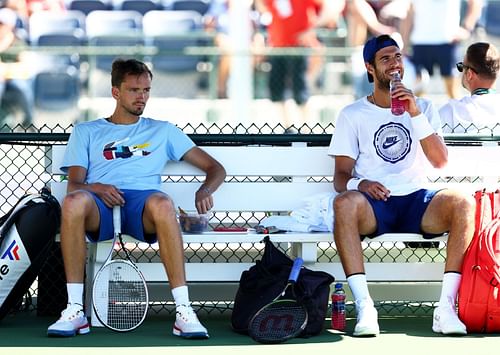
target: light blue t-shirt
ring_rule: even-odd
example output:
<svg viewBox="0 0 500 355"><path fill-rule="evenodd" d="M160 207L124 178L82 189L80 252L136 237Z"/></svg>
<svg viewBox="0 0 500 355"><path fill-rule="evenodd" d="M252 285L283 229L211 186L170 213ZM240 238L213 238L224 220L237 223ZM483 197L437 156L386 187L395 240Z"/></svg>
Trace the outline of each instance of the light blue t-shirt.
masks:
<svg viewBox="0 0 500 355"><path fill-rule="evenodd" d="M176 126L168 122L155 120L150 118L140 117L137 123L129 125L117 125L102 119L77 124L70 136L61 169L66 172L70 166L80 166L87 169L86 183L97 183L111 184L121 189L132 189L136 190L159 189L161 182L161 174L166 163L170 160L179 161L187 151L195 146L194 142Z"/></svg>

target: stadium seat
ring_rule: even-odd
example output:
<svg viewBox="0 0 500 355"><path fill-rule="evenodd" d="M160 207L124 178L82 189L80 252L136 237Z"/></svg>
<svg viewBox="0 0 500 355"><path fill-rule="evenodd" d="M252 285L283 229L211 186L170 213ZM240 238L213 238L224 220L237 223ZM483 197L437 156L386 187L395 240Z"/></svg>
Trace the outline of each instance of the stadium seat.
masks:
<svg viewBox="0 0 500 355"><path fill-rule="evenodd" d="M39 36L37 41L36 46L41 47L45 46L52 47L77 47L85 45L85 38L81 32L74 30L73 33L62 33L44 34ZM38 58L46 64L39 62L38 61L37 66L46 65L47 67L72 65L79 68L80 64L80 54L76 51L73 50L72 53L46 54L39 53Z"/></svg>
<svg viewBox="0 0 500 355"><path fill-rule="evenodd" d="M43 35L52 34L74 34L75 30L80 33L76 36L83 36L85 32L85 15L78 11L72 11L71 10L64 12L60 12L42 11L33 13L29 18L29 40L31 44L38 45L38 38Z"/></svg>
<svg viewBox="0 0 500 355"><path fill-rule="evenodd" d="M160 54L153 56L151 60L154 70L171 71L195 71L200 58L196 56L187 57L183 55L184 48L188 46L198 46L202 34L201 15L193 11L165 11L151 11L144 15L143 24L143 30L146 45L154 46L159 49Z"/></svg>
<svg viewBox="0 0 500 355"><path fill-rule="evenodd" d="M199 84L205 74L198 70L201 60L201 56L189 56L184 53L185 48L191 46L200 46L202 40L207 38L202 28L201 15L194 11L182 11L164 10L162 11L151 11L145 14L143 20L143 31L146 45L156 47L159 53L149 58L156 76L157 74L170 84L162 87L153 87L153 91L158 95L191 98L195 97L199 91Z"/></svg>
<svg viewBox="0 0 500 355"><path fill-rule="evenodd" d="M55 69L39 72L34 79L34 90L35 106L40 109L45 110L58 111L75 107L78 101L80 93L80 80L77 68L70 66L64 68Z"/></svg>
<svg viewBox="0 0 500 355"><path fill-rule="evenodd" d="M163 0L164 8L168 10L181 11L196 11L201 15L205 15L208 10L210 6L210 0Z"/></svg>
<svg viewBox="0 0 500 355"><path fill-rule="evenodd" d="M108 1L100 0L70 0L68 7L71 10L76 10L81 12L85 15L87 15L91 12L96 11L111 10L111 6Z"/></svg>
<svg viewBox="0 0 500 355"><path fill-rule="evenodd" d="M127 48L143 45L142 28L142 15L136 11L128 11L114 10L112 11L94 11L87 15L86 20L87 37L89 45L103 47L103 52L110 47L122 48L126 52ZM108 71L111 69L111 64L115 57L131 57L126 53L115 53L108 55L97 55L95 62L97 69Z"/></svg>
<svg viewBox="0 0 500 355"><path fill-rule="evenodd" d="M44 11L33 13L29 20L29 41L32 47L39 47L48 46L52 47L65 46L77 47L85 44L85 17L81 12L77 11L57 12ZM45 53L40 51L36 53L36 58L33 62L35 72L60 65L64 66L71 65L79 67L80 59L78 51L74 51L71 53Z"/></svg>
<svg viewBox="0 0 500 355"><path fill-rule="evenodd" d="M119 10L136 11L143 15L150 11L163 9L161 3L157 0L121 0L116 3L115 8Z"/></svg>

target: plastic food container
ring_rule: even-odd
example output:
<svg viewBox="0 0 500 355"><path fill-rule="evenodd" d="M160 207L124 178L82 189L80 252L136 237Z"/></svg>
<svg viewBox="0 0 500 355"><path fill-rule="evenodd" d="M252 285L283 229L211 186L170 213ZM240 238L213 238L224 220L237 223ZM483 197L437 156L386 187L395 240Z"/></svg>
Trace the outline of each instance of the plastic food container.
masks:
<svg viewBox="0 0 500 355"><path fill-rule="evenodd" d="M209 221L210 217L209 214L200 214L193 212L183 213L179 214L179 221L181 229L184 233L202 233L208 230Z"/></svg>

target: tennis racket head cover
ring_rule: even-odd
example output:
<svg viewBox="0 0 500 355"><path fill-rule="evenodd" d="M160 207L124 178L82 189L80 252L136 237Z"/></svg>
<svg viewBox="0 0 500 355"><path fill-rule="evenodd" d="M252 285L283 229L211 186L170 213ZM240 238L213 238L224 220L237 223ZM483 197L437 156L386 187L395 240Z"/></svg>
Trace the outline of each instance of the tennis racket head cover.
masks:
<svg viewBox="0 0 500 355"><path fill-rule="evenodd" d="M142 274L134 264L129 260L111 260L111 253L107 260L96 276L93 285L93 307L96 315L100 322L108 328L116 331L123 332L135 329L144 321L147 313L149 301L146 282ZM112 248L113 249L117 237L121 239L121 224L120 207L116 205L113 209L113 221L115 237Z"/></svg>
<svg viewBox="0 0 500 355"><path fill-rule="evenodd" d="M252 318L249 323L248 330L251 337L258 342L267 344L276 343L280 343L297 336L305 329L308 319L308 314L306 308L296 300L293 287L298 278L303 261L301 258L296 258L292 267L287 284L282 292L275 300L261 308ZM289 287L291 287L293 297L284 297L286 292Z"/></svg>

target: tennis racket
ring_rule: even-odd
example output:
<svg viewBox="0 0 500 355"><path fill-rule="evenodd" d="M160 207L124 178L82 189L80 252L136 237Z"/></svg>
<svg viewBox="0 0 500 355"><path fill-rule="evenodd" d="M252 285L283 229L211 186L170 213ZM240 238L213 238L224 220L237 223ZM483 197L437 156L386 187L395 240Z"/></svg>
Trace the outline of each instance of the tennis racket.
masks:
<svg viewBox="0 0 500 355"><path fill-rule="evenodd" d="M112 246L109 254L105 262L98 272L94 280L93 285L92 296L93 308L97 317L102 324L108 328L115 331L122 332L130 331L138 327L144 320L147 313L149 300L147 286L144 278L142 274L132 261L130 255L123 242L121 234L121 217L120 206L114 206L113 211L113 219L114 237ZM126 255L126 259L112 259L115 244L118 239L122 252Z"/></svg>
<svg viewBox="0 0 500 355"><path fill-rule="evenodd" d="M308 313L306 307L297 301L294 289L294 286L298 278L303 261L300 257L295 260L288 279L288 282L283 291L270 303L261 308L250 320L248 330L251 337L258 342L263 343L280 343L297 336L305 329L308 319ZM289 287L291 292L287 293Z"/></svg>

